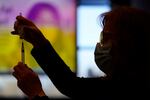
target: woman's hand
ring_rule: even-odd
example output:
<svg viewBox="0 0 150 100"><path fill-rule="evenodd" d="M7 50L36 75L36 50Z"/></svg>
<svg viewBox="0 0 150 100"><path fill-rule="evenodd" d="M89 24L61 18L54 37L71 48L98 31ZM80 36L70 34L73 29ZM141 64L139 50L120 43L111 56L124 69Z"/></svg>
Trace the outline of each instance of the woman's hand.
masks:
<svg viewBox="0 0 150 100"><path fill-rule="evenodd" d="M45 96L45 94L42 88L42 86L39 78L37 74L25 64L24 64L20 62L15 66L14 67L14 72L12 73L13 75L17 80L17 84L20 89L30 98L32 98L36 96Z"/></svg>
<svg viewBox="0 0 150 100"><path fill-rule="evenodd" d="M36 47L43 44L46 40L46 39L39 29L37 27L33 22L21 16L17 16L16 19L15 23L14 24L14 31L10 32L14 35L19 35L20 37L20 38L24 39L29 42L35 47Z"/></svg>

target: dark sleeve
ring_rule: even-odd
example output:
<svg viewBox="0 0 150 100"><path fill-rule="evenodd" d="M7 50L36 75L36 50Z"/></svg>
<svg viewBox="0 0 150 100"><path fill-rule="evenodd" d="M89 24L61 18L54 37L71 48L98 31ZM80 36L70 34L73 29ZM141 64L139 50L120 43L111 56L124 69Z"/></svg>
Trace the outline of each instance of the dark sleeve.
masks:
<svg viewBox="0 0 150 100"><path fill-rule="evenodd" d="M52 46L49 42L48 40L45 44L37 48L33 48L31 52L32 56L34 57L37 62L48 76L59 91L68 96L71 96L72 95L71 90L72 92L71 87L73 86L71 86L74 80L76 80L76 74L72 72L69 68L59 56L56 52Z"/></svg>
<svg viewBox="0 0 150 100"><path fill-rule="evenodd" d="M36 96L31 100L51 100L47 97L49 96L45 96L39 97L41 96Z"/></svg>
<svg viewBox="0 0 150 100"><path fill-rule="evenodd" d="M72 72L69 68L59 56L55 51L50 43L47 41L44 45L38 48L33 48L33 51L32 49L31 53L37 62L48 76L59 91L65 95L72 98L75 98L83 96L83 97L86 96L86 97L92 95L92 93L95 95L97 94L93 91L97 91L102 84L101 91L103 91L104 85L108 85L104 82L100 80L102 79L97 78L93 79L86 78L82 78L76 77L76 74ZM91 92L92 90L93 92Z"/></svg>

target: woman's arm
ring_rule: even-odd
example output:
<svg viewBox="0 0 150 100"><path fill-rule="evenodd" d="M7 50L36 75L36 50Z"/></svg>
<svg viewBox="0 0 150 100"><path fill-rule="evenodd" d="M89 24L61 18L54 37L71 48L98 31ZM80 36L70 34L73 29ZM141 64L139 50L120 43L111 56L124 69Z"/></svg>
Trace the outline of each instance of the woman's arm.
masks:
<svg viewBox="0 0 150 100"><path fill-rule="evenodd" d="M78 78L77 78L75 73L73 73L70 69L59 56L56 52L52 46L49 42L48 40L47 43L46 41L43 45L36 47L34 47L32 51L31 52L31 53L37 62L41 67L44 71L49 77L52 81L58 90L64 94L70 97L72 97L73 94L71 93L75 90L73 89L76 82L76 80L78 80Z"/></svg>

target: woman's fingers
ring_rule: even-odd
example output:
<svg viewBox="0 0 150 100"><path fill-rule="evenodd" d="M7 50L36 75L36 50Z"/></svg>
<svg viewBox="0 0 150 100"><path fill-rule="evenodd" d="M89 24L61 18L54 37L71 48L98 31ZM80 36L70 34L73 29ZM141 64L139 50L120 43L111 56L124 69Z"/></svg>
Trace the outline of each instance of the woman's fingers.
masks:
<svg viewBox="0 0 150 100"><path fill-rule="evenodd" d="M18 80L20 80L20 75L16 72L15 71L11 74Z"/></svg>
<svg viewBox="0 0 150 100"><path fill-rule="evenodd" d="M31 21L27 19L22 16L17 16L16 18L19 23L23 25L35 26Z"/></svg>
<svg viewBox="0 0 150 100"><path fill-rule="evenodd" d="M19 35L18 34L16 31L12 31L11 34L15 35Z"/></svg>

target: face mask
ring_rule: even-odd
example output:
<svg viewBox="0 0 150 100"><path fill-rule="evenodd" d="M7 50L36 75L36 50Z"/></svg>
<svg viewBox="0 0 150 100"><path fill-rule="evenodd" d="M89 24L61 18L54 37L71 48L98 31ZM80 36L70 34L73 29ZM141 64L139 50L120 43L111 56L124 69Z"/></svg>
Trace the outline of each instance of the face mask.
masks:
<svg viewBox="0 0 150 100"><path fill-rule="evenodd" d="M97 65L100 69L101 70L105 73L108 74L106 73L111 73L109 72L113 69L111 69L112 67L111 63L112 59L112 56L110 54L111 47L106 47L100 46L100 43L97 43L94 54L95 58L95 61Z"/></svg>

